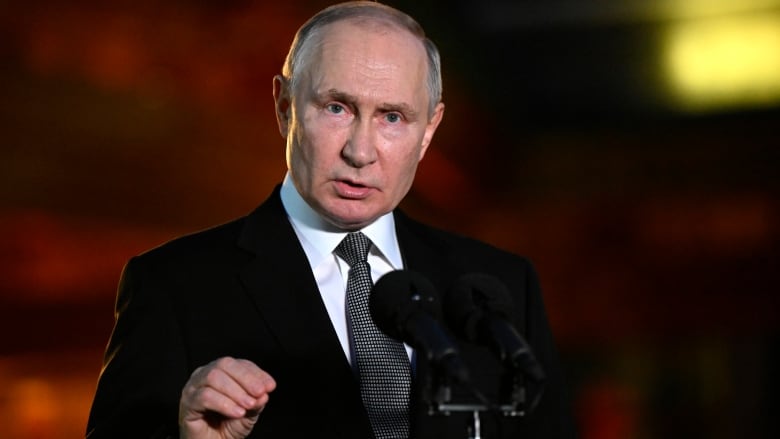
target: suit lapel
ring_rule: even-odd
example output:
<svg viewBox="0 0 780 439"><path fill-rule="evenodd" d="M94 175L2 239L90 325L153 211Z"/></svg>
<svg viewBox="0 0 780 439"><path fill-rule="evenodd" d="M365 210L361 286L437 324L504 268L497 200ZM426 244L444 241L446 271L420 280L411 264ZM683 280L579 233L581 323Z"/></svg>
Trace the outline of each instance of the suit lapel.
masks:
<svg viewBox="0 0 780 439"><path fill-rule="evenodd" d="M422 274L432 282L440 294L448 289L453 273L457 271L457 264L452 260L446 245L429 233L422 233L419 225L397 209L394 214L396 226L396 231L403 259L405 268Z"/></svg>
<svg viewBox="0 0 780 439"><path fill-rule="evenodd" d="M278 186L273 195L249 216L239 241L241 247L254 253L256 257L240 271L241 281L254 302L258 311L279 344L292 360L310 363L298 365L303 369L311 367L311 376L316 387L312 389L311 402L317 404L316 409L330 412L333 421L326 429L332 427L341 430L348 437L359 437L364 434L369 421L356 419L356 414L363 412L358 386L349 363L345 357L309 266L308 261L282 206Z"/></svg>
<svg viewBox="0 0 780 439"><path fill-rule="evenodd" d="M285 215L279 199L276 194L248 217L247 222L238 244L256 255L242 270L240 277L262 316L286 351L296 356L303 355L308 352L329 352L327 360L341 362L347 364L320 295L313 275L309 269L306 257Z"/></svg>

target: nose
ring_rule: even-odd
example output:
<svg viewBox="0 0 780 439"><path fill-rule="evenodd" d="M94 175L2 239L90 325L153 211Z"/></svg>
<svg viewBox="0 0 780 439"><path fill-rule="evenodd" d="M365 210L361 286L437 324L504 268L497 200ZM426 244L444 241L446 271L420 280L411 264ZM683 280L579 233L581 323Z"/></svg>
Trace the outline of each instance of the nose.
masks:
<svg viewBox="0 0 780 439"><path fill-rule="evenodd" d="M348 138L342 150L342 158L354 167L359 168L369 165L377 160L376 137L376 133L370 119L362 119L355 122Z"/></svg>

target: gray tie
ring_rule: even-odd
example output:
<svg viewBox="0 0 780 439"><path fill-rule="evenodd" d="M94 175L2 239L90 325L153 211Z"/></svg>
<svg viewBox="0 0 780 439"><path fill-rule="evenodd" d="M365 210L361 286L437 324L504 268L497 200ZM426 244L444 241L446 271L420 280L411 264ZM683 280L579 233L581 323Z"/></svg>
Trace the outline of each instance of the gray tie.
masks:
<svg viewBox="0 0 780 439"><path fill-rule="evenodd" d="M361 396L377 439L407 439L409 434L409 416L408 412L411 376L409 359L402 343L390 338L377 328L370 315L369 306L369 297L373 284L367 259L368 252L372 243L361 231L348 234L336 249L334 253L346 261L350 266L346 288L348 317L351 328L351 341L360 381Z"/></svg>

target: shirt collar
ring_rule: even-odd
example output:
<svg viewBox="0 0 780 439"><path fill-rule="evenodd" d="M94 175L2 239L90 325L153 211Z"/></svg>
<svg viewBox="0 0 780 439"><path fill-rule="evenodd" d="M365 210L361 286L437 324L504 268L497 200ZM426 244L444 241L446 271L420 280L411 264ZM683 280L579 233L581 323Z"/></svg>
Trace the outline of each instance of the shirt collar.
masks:
<svg viewBox="0 0 780 439"><path fill-rule="evenodd" d="M295 187L288 171L283 181L280 193L283 205L306 253L312 267L316 267L327 258L333 258L332 253L348 232L339 229L324 220L301 196ZM360 230L374 243L371 252L383 258L395 269L401 269L403 265L400 251L397 240L393 214L390 212L380 217L369 225Z"/></svg>

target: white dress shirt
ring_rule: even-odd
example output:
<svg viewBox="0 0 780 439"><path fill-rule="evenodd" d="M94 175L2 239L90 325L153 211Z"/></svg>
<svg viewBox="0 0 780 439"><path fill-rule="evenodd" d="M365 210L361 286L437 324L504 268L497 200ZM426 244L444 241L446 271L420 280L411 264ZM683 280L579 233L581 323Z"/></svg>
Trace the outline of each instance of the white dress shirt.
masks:
<svg viewBox="0 0 780 439"><path fill-rule="evenodd" d="M322 299L346 357L351 362L349 339L349 331L346 315L346 289L349 266L345 260L332 253L348 233L324 221L319 214L312 209L300 195L294 185L288 172L281 186L281 199L285 210L296 234L304 250L319 289ZM374 282L387 272L404 268L397 240L393 215L389 212L361 230L373 243L368 256L368 262L371 268L371 275ZM412 350L409 346L405 346L411 361Z"/></svg>

